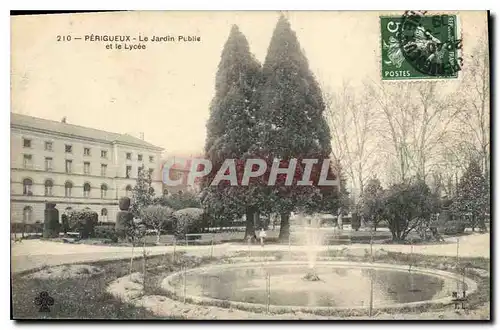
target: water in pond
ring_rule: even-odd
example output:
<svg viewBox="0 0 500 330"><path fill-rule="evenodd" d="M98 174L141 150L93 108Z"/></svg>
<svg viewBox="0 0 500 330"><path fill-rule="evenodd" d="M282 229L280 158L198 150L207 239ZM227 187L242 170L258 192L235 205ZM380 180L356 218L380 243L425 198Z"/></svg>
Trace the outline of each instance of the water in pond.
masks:
<svg viewBox="0 0 500 330"><path fill-rule="evenodd" d="M321 281L307 281L303 279L308 270L307 265L270 265L264 268L257 265L253 268L249 267L239 268L235 267L207 269L199 272L187 273L186 280L186 295L200 296L240 302L266 304L267 297L266 288L266 272L270 272L271 280L271 292L270 299L272 305L299 306L364 307L369 305L370 281L370 274L373 274L373 298L374 306L379 306L429 300L451 296L451 292L457 288L454 280L406 271L378 269L373 270L353 266L348 268L321 265L316 268L316 273ZM176 293L181 297L183 284L182 277L178 277L170 283L176 288Z"/></svg>

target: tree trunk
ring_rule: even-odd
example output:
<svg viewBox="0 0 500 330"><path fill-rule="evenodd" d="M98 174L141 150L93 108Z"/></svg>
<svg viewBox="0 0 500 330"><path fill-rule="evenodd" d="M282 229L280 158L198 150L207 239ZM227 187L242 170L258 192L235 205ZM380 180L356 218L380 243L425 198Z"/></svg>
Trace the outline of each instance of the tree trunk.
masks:
<svg viewBox="0 0 500 330"><path fill-rule="evenodd" d="M254 215L254 227L257 226L257 230L261 230L259 229L263 227L263 226L262 222L261 224L260 212L257 210L255 210Z"/></svg>
<svg viewBox="0 0 500 330"><path fill-rule="evenodd" d="M280 228L279 239L281 241L288 241L290 233L290 225L289 221L290 217L290 212L285 212L280 214L281 218Z"/></svg>
<svg viewBox="0 0 500 330"><path fill-rule="evenodd" d="M255 235L254 218L254 214L255 214L254 210L252 208L248 208L246 211L246 228L245 233L244 240L246 240L250 237L251 238Z"/></svg>
<svg viewBox="0 0 500 330"><path fill-rule="evenodd" d="M158 228L157 237L156 245L159 245L160 241L161 232Z"/></svg>
<svg viewBox="0 0 500 330"><path fill-rule="evenodd" d="M481 214L483 215L480 215L479 220L479 227L481 231L486 232L487 232L487 230L485 222L485 218L486 218L485 214Z"/></svg>

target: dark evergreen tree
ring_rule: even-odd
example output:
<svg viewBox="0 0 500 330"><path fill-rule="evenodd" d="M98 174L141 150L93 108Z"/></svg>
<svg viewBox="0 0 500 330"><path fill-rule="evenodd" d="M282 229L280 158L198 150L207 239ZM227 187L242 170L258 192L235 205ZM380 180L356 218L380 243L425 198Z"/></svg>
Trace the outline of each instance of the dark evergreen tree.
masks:
<svg viewBox="0 0 500 330"><path fill-rule="evenodd" d="M256 143L259 127L257 120L260 107L255 94L260 79L261 65L251 53L248 42L236 25L234 25L224 46L216 77L215 95L210 105L210 115L207 125L207 136L205 148L205 157L212 162L212 173L202 179L202 184L204 188L202 202L210 217L219 221L231 221L246 214L247 218L247 228L245 236L254 235L253 223L255 214L259 206L259 191L250 187L230 186L228 182L222 182L217 186L209 186L215 175L226 159L237 159L238 176L241 177L245 159L256 157L252 153L255 149L250 150Z"/></svg>
<svg viewBox="0 0 500 330"><path fill-rule="evenodd" d="M333 198L335 187L318 187L317 183L320 169L324 159L329 159L331 151L331 140L329 128L323 115L325 106L319 85L309 68L307 60L301 49L295 33L291 28L287 19L281 15L274 31L263 67L263 80L258 92L262 107L261 117L259 121L261 125L259 132L260 141L257 145L270 165L274 157L284 160L281 167L286 167L291 158L298 158L298 163L295 179L300 179L305 165L300 162L305 158L316 158L319 162L312 174L314 186L283 185L284 176L278 178L277 183L270 192L269 199L272 203L273 210L281 215L280 239L287 239L289 235L289 218L290 212L298 208L303 208L308 211L321 210L325 204L326 198ZM330 167L329 179L335 178Z"/></svg>
<svg viewBox="0 0 500 330"><path fill-rule="evenodd" d="M131 206L130 210L134 217L139 217L142 209L153 204L155 195L154 189L152 187L152 180L150 172L146 169L144 165L141 165L138 169L138 176L136 182L136 184L133 188L132 193Z"/></svg>
<svg viewBox="0 0 500 330"><path fill-rule="evenodd" d="M483 175L478 162L472 160L462 177L457 187L457 195L452 205L452 211L462 219L468 222L474 232L475 228L478 224L481 229L486 230L484 220L487 213L490 213L490 194L487 182Z"/></svg>

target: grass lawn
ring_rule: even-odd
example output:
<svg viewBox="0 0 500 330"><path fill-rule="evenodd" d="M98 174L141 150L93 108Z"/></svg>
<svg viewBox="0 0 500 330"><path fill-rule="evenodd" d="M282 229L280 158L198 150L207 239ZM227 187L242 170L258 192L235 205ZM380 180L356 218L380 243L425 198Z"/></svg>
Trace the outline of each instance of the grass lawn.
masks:
<svg viewBox="0 0 500 330"><path fill-rule="evenodd" d="M129 271L130 260L98 262L91 264L104 268L104 273L84 279L52 279L48 280L28 279L23 276L35 271L19 273L12 275L12 318L17 319L37 319L41 318L54 319L144 319L157 318L151 313L144 309L120 302L105 291L108 284L117 278L127 275ZM47 291L54 300L54 304L48 313L39 312L39 307L34 304L35 297L42 291ZM165 262L164 256L155 256L147 259L149 267L154 268ZM142 260L136 259L133 267L134 271L142 271ZM195 259L188 258L194 267Z"/></svg>

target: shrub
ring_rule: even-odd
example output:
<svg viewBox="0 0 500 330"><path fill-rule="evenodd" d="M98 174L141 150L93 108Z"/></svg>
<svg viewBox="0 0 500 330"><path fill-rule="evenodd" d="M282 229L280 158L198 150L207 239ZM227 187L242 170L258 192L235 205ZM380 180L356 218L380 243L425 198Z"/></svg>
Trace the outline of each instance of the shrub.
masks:
<svg viewBox="0 0 500 330"><path fill-rule="evenodd" d="M441 232L447 235L455 235L459 234L464 233L466 225L462 222L458 221L449 221L443 225L440 229Z"/></svg>
<svg viewBox="0 0 500 330"><path fill-rule="evenodd" d="M61 230L65 235L70 229L69 224L69 220L67 215L66 214L62 214L61 217Z"/></svg>
<svg viewBox="0 0 500 330"><path fill-rule="evenodd" d="M157 245L160 240L161 230L164 229L167 222L171 222L173 220L172 217L173 210L166 206L162 206L156 205L154 206L149 206L145 208L140 212L142 220L146 227L154 229L156 231L157 239Z"/></svg>
<svg viewBox="0 0 500 330"><path fill-rule="evenodd" d="M126 237L133 226L133 216L131 212L127 211L119 211L116 216L115 231L119 238L123 239Z"/></svg>
<svg viewBox="0 0 500 330"><path fill-rule="evenodd" d="M98 238L109 239L114 242L116 243L118 241L118 237L116 233L115 229L113 226L103 225L101 226L96 226L94 230L95 230L95 237Z"/></svg>
<svg viewBox="0 0 500 330"><path fill-rule="evenodd" d="M202 231L204 221L204 213L203 209L197 208L185 208L187 209L182 209L175 212L173 214L175 221L175 230L174 235L179 239L183 239L185 236L185 234L192 233L197 233Z"/></svg>
<svg viewBox="0 0 500 330"><path fill-rule="evenodd" d="M98 216L97 212L84 210L85 211L74 211L70 213L69 218L69 227L71 231L75 231L79 232L81 238L87 238L95 236L94 228L98 222Z"/></svg>

